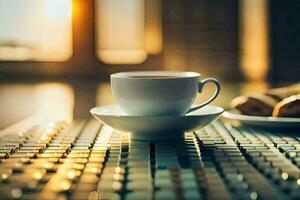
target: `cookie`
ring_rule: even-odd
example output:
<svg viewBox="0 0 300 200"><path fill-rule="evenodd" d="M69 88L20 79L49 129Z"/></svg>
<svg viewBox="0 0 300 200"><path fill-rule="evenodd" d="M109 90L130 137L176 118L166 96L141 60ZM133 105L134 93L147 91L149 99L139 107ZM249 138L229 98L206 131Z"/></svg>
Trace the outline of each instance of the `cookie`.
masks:
<svg viewBox="0 0 300 200"><path fill-rule="evenodd" d="M235 98L232 102L232 107L238 110L243 114L245 115L260 116L271 116L274 108L275 106L278 102L278 100L273 98L273 97L263 94L252 94L254 95L246 96L242 96Z"/></svg>
<svg viewBox="0 0 300 200"><path fill-rule="evenodd" d="M285 98L289 97L293 95L296 95L300 93L300 84L295 84L285 87L271 89L265 93L265 94L274 98L278 100L279 101L283 100Z"/></svg>
<svg viewBox="0 0 300 200"><path fill-rule="evenodd" d="M277 117L300 117L300 92L299 94L288 97L279 102L274 108L272 115L272 116Z"/></svg>

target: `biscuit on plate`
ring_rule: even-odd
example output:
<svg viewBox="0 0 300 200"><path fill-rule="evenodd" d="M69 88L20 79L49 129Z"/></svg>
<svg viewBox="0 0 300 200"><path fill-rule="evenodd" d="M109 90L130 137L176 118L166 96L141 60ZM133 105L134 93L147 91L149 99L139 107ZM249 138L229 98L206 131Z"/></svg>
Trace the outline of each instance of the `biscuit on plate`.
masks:
<svg viewBox="0 0 300 200"><path fill-rule="evenodd" d="M273 111L272 116L277 117L300 117L300 92L299 94L288 97L279 102L275 107Z"/></svg>
<svg viewBox="0 0 300 200"><path fill-rule="evenodd" d="M259 94L255 94L248 96L241 96L234 99L231 104L232 107L238 110L243 114L245 115L260 116L271 116L274 108L278 102L278 100L270 96L263 94L257 93Z"/></svg>

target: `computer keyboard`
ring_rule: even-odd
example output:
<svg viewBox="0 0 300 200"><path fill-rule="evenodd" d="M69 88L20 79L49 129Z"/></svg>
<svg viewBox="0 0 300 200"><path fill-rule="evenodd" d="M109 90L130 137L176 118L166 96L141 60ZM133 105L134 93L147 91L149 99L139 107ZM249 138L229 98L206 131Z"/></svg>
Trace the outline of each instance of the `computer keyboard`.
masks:
<svg viewBox="0 0 300 200"><path fill-rule="evenodd" d="M14 133L0 136L0 199L40 199L49 200L56 199L60 200L69 199L79 200L114 199L134 200L161 199L268 199L300 199L300 137L298 132L291 132L269 131L262 129L239 126L235 126L218 121L202 130L185 134L183 140L173 140L152 142L131 140L129 134L122 134L94 120L77 120L70 124L63 122L37 125Z"/></svg>

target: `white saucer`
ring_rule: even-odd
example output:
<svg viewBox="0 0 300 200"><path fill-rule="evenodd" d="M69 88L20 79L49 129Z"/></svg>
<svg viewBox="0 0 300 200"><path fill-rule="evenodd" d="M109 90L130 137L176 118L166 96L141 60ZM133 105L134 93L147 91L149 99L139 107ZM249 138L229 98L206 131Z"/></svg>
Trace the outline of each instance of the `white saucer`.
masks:
<svg viewBox="0 0 300 200"><path fill-rule="evenodd" d="M150 140L163 139L172 139L182 137L184 132L190 131L202 128L209 124L215 120L224 112L223 108L211 105L209 105L196 111L190 113L184 116L156 116L152 117L144 116L129 116L124 113L119 106L115 105L108 106L104 106L92 108L90 112L95 118L116 129L121 131L130 132L132 139Z"/></svg>
<svg viewBox="0 0 300 200"><path fill-rule="evenodd" d="M300 128L300 118L277 117L272 117L256 116L252 116L240 114L238 111L234 110L230 110L223 113L223 116L228 119L240 121L243 124L255 126L265 127L272 128Z"/></svg>

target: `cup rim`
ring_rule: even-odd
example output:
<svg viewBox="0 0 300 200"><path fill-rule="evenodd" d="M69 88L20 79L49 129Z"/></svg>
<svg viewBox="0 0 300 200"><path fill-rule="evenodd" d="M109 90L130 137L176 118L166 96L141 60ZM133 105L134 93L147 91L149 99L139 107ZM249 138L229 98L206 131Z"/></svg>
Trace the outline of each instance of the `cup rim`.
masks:
<svg viewBox="0 0 300 200"><path fill-rule="evenodd" d="M175 79L194 78L198 78L202 75L196 72L184 71L129 71L127 72L122 72L114 73L109 76L112 78L122 78L138 80L141 79L145 80L145 78L143 77L132 77L135 76L175 76L173 77L155 77L147 78L147 80L167 79Z"/></svg>

